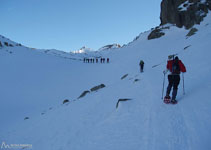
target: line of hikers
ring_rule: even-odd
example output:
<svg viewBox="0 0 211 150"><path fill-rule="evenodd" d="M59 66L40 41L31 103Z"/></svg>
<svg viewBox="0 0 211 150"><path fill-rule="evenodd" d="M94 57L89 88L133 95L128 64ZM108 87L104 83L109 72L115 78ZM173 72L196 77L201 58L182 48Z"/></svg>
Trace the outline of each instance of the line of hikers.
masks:
<svg viewBox="0 0 211 150"><path fill-rule="evenodd" d="M108 64L110 61L110 60L108 57L107 59L103 58L84 58L83 62L86 63L98 63L98 61L101 63L105 63L105 60Z"/></svg>

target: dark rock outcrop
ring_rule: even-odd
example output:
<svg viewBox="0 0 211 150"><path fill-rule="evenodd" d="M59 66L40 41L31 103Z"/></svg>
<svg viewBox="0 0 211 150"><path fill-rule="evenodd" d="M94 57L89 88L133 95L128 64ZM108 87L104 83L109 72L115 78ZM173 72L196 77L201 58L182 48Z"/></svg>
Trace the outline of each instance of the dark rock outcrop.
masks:
<svg viewBox="0 0 211 150"><path fill-rule="evenodd" d="M148 36L148 40L159 38L165 35L164 30L170 29L170 26L164 25L166 26L159 26L155 28L153 28L151 32Z"/></svg>
<svg viewBox="0 0 211 150"><path fill-rule="evenodd" d="M83 97L87 94L91 92L89 91L85 91L77 98L79 99Z"/></svg>
<svg viewBox="0 0 211 150"><path fill-rule="evenodd" d="M28 120L29 118L30 117L25 117L24 120Z"/></svg>
<svg viewBox="0 0 211 150"><path fill-rule="evenodd" d="M128 75L129 74L126 74L122 76L121 79L121 80L125 79Z"/></svg>
<svg viewBox="0 0 211 150"><path fill-rule="evenodd" d="M68 103L70 101L67 99L66 98L63 102L63 104Z"/></svg>
<svg viewBox="0 0 211 150"><path fill-rule="evenodd" d="M154 29L150 34L149 33L148 40L159 38L165 35L164 31L163 33L162 30L157 28L158 29Z"/></svg>
<svg viewBox="0 0 211 150"><path fill-rule="evenodd" d="M90 92L96 91L105 87L105 85L104 84L100 84L100 85L94 87L90 89L92 91Z"/></svg>
<svg viewBox="0 0 211 150"><path fill-rule="evenodd" d="M120 102L127 101L131 100L132 99L125 98L123 99L119 99L116 105L116 110L118 107Z"/></svg>
<svg viewBox="0 0 211 150"><path fill-rule="evenodd" d="M191 47L191 45L187 45L189 46L184 47L184 50L189 49L187 48Z"/></svg>
<svg viewBox="0 0 211 150"><path fill-rule="evenodd" d="M9 46L8 42L4 42L5 47L6 46Z"/></svg>
<svg viewBox="0 0 211 150"><path fill-rule="evenodd" d="M10 47L15 47L11 44L9 44Z"/></svg>
<svg viewBox="0 0 211 150"><path fill-rule="evenodd" d="M206 0L206 2L202 2L201 0L162 0L161 5L161 12L160 16L161 24L162 25L169 23L172 24L176 24L177 27L181 27L185 26L186 30L187 29L191 28L194 24L200 24L200 23L206 15L207 14L209 9L211 10L211 0Z"/></svg>
<svg viewBox="0 0 211 150"><path fill-rule="evenodd" d="M186 36L189 37L195 34L198 30L199 29L193 28L192 28Z"/></svg>
<svg viewBox="0 0 211 150"><path fill-rule="evenodd" d="M140 79L136 79L135 78L134 83L140 81Z"/></svg>
<svg viewBox="0 0 211 150"><path fill-rule="evenodd" d="M16 46L23 46L20 44L16 44Z"/></svg>

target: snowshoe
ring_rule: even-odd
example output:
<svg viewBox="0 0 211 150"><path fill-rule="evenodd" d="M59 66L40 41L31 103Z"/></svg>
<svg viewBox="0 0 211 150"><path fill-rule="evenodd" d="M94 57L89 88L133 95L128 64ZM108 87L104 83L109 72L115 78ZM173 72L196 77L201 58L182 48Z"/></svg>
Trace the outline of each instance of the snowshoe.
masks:
<svg viewBox="0 0 211 150"><path fill-rule="evenodd" d="M171 100L171 104L177 104L177 100Z"/></svg>
<svg viewBox="0 0 211 150"><path fill-rule="evenodd" d="M171 97L169 96L165 96L164 99L164 103L168 104L171 103Z"/></svg>

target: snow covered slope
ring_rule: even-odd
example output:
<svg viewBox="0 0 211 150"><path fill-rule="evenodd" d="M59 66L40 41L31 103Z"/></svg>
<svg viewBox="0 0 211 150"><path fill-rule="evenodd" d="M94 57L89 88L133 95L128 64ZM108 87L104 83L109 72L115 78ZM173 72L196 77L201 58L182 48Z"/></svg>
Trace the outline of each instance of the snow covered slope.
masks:
<svg viewBox="0 0 211 150"><path fill-rule="evenodd" d="M209 94L211 90L211 81L210 77L211 71L211 54L210 50L211 30L211 16L210 12L203 22L199 25L193 26L199 30L193 36L187 37L189 30L182 29L172 26L168 29L163 30L166 35L158 39L151 40L147 40L150 31L142 34L133 42L128 45L113 51L100 52L103 57L109 57L111 61L109 64L84 63L76 59L66 59L34 50L22 47L4 47L0 49L0 67L1 71L0 78L0 116L1 120L0 131L0 141L8 144L32 144L32 149L39 150L121 150L170 150L210 150L211 146L210 142L211 136L211 102ZM167 57L171 54L177 54L186 66L187 70L185 74L185 96L182 92L182 77L179 88L177 105L167 105L162 102L161 97L163 78L164 77L162 71L165 69ZM141 58L145 61L145 68L144 73L140 74L138 65ZM90 89L103 83L106 87L92 92ZM85 91L91 91L81 98L77 98ZM119 99L129 99L131 100L119 102L118 108L117 103ZM69 103L62 104L65 99L69 99Z"/></svg>

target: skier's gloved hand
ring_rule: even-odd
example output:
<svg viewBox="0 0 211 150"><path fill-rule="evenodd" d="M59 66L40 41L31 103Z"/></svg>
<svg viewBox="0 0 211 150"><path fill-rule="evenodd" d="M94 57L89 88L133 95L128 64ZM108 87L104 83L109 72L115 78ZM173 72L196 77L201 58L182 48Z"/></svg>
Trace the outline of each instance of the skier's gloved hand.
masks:
<svg viewBox="0 0 211 150"><path fill-rule="evenodd" d="M163 72L165 75L168 71L169 70L164 70Z"/></svg>

